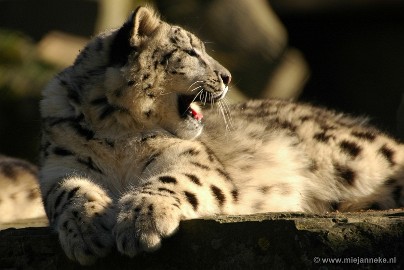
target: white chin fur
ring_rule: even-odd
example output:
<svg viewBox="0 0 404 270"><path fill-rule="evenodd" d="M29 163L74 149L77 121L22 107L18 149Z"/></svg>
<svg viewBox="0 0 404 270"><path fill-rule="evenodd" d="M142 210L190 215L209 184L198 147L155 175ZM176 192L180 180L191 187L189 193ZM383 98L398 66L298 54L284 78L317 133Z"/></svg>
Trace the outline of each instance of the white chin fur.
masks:
<svg viewBox="0 0 404 270"><path fill-rule="evenodd" d="M203 124L200 122L188 116L185 120L184 119L175 132L174 132L176 136L181 137L179 138L191 140L196 138L200 136L202 132L203 128Z"/></svg>

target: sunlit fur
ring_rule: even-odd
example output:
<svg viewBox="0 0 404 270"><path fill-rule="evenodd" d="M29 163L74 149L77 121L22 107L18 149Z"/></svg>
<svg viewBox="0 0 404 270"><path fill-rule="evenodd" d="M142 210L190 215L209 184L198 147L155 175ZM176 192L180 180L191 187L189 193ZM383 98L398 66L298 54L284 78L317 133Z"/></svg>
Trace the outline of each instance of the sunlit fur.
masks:
<svg viewBox="0 0 404 270"><path fill-rule="evenodd" d="M153 251L160 247L162 238L169 236L176 231L181 220L221 214L247 214L267 212L296 211L316 213L397 207L403 205L403 175L404 153L402 145L369 125L362 119L307 105L277 100L250 101L239 105L230 105L223 99L231 79L230 73L207 54L202 41L182 28L162 22L151 8L140 7L121 28L104 33L94 38L80 54L75 63L57 76L42 93L41 112L43 121L42 162L40 175L41 189L47 214L53 227L57 230L61 244L68 257L86 265L105 255L115 246L121 253L132 256L142 251ZM199 101L199 107L192 100Z"/></svg>

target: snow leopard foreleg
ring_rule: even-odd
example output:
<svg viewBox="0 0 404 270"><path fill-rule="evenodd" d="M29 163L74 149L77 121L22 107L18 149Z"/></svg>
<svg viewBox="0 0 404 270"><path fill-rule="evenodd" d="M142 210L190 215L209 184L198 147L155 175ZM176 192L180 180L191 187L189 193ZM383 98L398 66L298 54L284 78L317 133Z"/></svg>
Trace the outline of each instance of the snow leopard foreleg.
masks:
<svg viewBox="0 0 404 270"><path fill-rule="evenodd" d="M53 184L45 191L43 196L46 210L48 216L51 224L58 233L61 245L69 259L75 260L84 265L92 264L99 257L103 257L110 251L114 244L112 233L112 229L114 225L116 216L112 200L104 189L94 182L84 177L76 176L71 176Z"/></svg>
<svg viewBox="0 0 404 270"><path fill-rule="evenodd" d="M119 212L115 232L118 251L132 257L141 251L153 251L159 248L161 244L161 239L172 235L177 229L181 220L189 219L218 214L232 214L238 198L238 191L232 181L231 177L227 174L219 161L209 149L202 144L194 142L192 148L186 143L182 146L176 146L165 150L157 156L153 155L153 161L148 164L146 171L151 171L152 175L141 185L132 189L122 196L118 204Z"/></svg>

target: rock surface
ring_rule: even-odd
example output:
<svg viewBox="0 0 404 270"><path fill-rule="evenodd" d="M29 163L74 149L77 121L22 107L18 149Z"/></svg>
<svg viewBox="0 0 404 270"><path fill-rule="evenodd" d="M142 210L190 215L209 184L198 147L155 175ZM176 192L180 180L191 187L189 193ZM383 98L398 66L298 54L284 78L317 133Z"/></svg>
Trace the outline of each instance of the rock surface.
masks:
<svg viewBox="0 0 404 270"><path fill-rule="evenodd" d="M354 213L333 213L325 215L308 215L296 213L277 213L246 216L226 216L210 219L185 221L181 223L180 230L171 238L164 240L162 248L154 253L140 255L132 259L122 256L116 252L85 269L239 269L404 269L404 209L384 211L373 211ZM11 228L0 231L0 269L80 269L79 265L68 260L59 246L57 235L47 227L34 227L19 229ZM347 260L343 263L324 261L340 259ZM31 226L36 226L41 223L37 221Z"/></svg>

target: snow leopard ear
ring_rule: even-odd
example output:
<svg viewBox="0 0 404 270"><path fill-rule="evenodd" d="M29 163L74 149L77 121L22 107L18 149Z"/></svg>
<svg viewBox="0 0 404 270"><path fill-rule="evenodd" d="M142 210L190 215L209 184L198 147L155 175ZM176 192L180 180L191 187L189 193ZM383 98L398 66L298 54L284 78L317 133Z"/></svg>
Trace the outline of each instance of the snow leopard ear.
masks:
<svg viewBox="0 0 404 270"><path fill-rule="evenodd" d="M155 31L158 26L160 22L159 18L154 11L154 10L148 7L138 7L131 15L129 18L117 32L111 45L109 56L109 62L111 66L122 66L126 64L129 55L132 51L136 51L139 46Z"/></svg>
<svg viewBox="0 0 404 270"><path fill-rule="evenodd" d="M131 42L134 46L139 46L146 39L152 35L152 34L157 28L160 22L159 18L155 11L149 7L145 7L141 6L136 9L132 15L133 25L133 31L132 35Z"/></svg>

